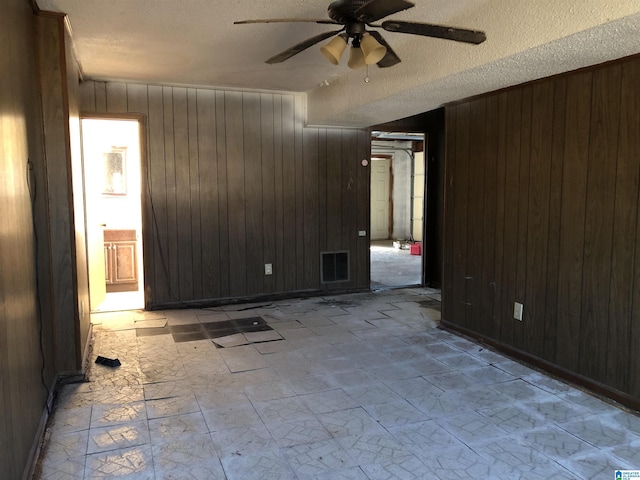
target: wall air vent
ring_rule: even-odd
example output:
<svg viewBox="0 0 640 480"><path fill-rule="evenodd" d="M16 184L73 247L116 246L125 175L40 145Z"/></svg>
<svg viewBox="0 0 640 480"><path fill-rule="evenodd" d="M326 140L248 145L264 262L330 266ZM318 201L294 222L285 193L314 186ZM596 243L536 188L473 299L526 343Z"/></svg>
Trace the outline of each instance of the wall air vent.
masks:
<svg viewBox="0 0 640 480"><path fill-rule="evenodd" d="M350 277L349 272L349 251L337 251L335 252L321 252L321 283L325 283L344 282L349 281Z"/></svg>

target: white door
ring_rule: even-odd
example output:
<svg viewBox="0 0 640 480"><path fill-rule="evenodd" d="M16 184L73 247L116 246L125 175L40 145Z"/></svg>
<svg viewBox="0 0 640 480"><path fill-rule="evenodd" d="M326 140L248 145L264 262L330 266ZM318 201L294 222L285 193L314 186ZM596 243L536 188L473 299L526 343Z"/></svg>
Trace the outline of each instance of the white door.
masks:
<svg viewBox="0 0 640 480"><path fill-rule="evenodd" d="M390 236L390 203L391 193L390 189L391 177L391 159L372 159L371 187L371 240L377 240L388 239Z"/></svg>

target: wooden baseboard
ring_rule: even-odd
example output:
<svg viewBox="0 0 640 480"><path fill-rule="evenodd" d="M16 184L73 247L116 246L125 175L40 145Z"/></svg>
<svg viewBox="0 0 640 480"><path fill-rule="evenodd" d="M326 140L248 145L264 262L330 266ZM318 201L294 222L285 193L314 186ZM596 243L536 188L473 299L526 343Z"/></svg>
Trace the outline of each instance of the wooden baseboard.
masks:
<svg viewBox="0 0 640 480"><path fill-rule="evenodd" d="M36 433L34 437L25 469L22 476L22 480L29 480L33 478L38 478L36 475L38 468L38 463L40 455L45 439L46 428L53 408L55 397L57 393L56 389L59 379L57 375L54 378L52 383L49 387L49 394L42 412Z"/></svg>
<svg viewBox="0 0 640 480"><path fill-rule="evenodd" d="M445 329L462 335L475 341L491 347L497 351L526 364L576 386L580 388L585 389L598 396L617 403L634 411L640 411L640 399L589 378L576 373L558 365L518 349L514 347L460 326L454 324L443 319L439 324Z"/></svg>

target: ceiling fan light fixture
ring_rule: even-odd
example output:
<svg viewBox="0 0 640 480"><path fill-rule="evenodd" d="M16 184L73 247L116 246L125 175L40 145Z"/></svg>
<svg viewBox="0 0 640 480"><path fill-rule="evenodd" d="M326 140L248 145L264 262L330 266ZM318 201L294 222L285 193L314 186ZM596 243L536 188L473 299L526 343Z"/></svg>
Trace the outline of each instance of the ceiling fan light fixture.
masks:
<svg viewBox="0 0 640 480"><path fill-rule="evenodd" d="M347 66L352 69L357 69L362 68L366 66L364 54L359 46L352 46L350 50L350 55Z"/></svg>
<svg viewBox="0 0 640 480"><path fill-rule="evenodd" d="M331 63L338 66L341 57L343 53L347 46L347 42L348 38L346 34L343 33L334 37L326 44L320 48L320 50L324 57Z"/></svg>
<svg viewBox="0 0 640 480"><path fill-rule="evenodd" d="M368 33L364 33L360 40L360 47L363 53L365 63L369 65L377 63L384 58L387 52L387 48L379 43L373 36Z"/></svg>

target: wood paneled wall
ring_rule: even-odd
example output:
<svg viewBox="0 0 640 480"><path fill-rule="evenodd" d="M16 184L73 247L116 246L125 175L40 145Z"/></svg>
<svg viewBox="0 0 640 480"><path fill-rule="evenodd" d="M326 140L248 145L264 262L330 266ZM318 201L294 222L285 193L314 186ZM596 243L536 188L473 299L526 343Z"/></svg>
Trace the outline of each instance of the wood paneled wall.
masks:
<svg viewBox="0 0 640 480"><path fill-rule="evenodd" d="M51 384L54 376L51 327L46 311L43 317L43 340L44 360L40 353L38 306L36 283L35 241L29 183L38 203L37 219L46 207L43 185L42 117L40 112L38 76L34 40L34 17L28 2L21 0L9 0L3 3L0 18L0 44L3 50L0 59L0 182L0 475L3 479L14 480L23 478L23 473L28 473L30 456L38 435L47 397L43 382ZM49 240L46 236L38 238L38 248L46 246ZM34 167L31 175L28 164L29 159ZM44 376L40 372L44 361Z"/></svg>
<svg viewBox="0 0 640 480"><path fill-rule="evenodd" d="M56 344L56 367L58 373L76 373L81 370L83 350L87 344L90 324L84 219L84 210L78 98L78 73L64 14L42 12L37 15L37 31L41 96L42 103L45 158L43 169L45 173L44 184L40 185L41 193L47 199L47 216L38 225L40 235L47 235L51 240L49 245L50 277L46 279L50 287L51 308Z"/></svg>
<svg viewBox="0 0 640 480"><path fill-rule="evenodd" d="M149 308L189 302L201 302L297 292L369 289L369 236L359 237L358 230L369 231L369 170L359 163L369 156L370 144L367 130L304 127L304 97L284 94L259 93L88 81L80 85L81 111L88 113L108 114L141 113L147 118L146 197L143 204L146 301ZM350 250L351 279L348 283L320 284L320 251ZM273 275L264 275L264 263L273 263Z"/></svg>
<svg viewBox="0 0 640 480"><path fill-rule="evenodd" d="M640 168L640 57L636 57L506 90L448 107L446 111L447 154L446 171L444 285L444 321L531 355L636 400L640 400L640 266L639 172ZM525 304L522 323L513 319L514 302Z"/></svg>

